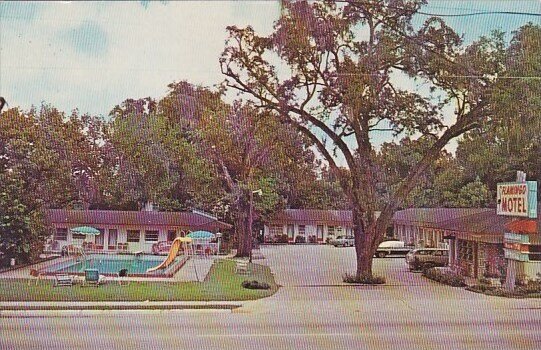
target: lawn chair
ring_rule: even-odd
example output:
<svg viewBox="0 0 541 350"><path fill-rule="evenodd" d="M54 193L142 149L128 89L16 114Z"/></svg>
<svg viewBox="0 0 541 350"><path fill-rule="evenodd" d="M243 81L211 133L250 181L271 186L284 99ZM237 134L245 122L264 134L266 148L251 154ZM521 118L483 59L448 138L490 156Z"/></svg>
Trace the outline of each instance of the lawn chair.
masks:
<svg viewBox="0 0 541 350"><path fill-rule="evenodd" d="M42 278L43 274L39 271L36 269L31 269L30 272L30 276L35 277L35 285L37 285L39 280ZM28 285L30 285L31 281L31 279L28 280Z"/></svg>
<svg viewBox="0 0 541 350"><path fill-rule="evenodd" d="M125 282L125 285L128 285L130 281L123 279L128 277L128 270L124 268L125 269L121 269L117 274L117 277L119 285L123 286L123 282Z"/></svg>
<svg viewBox="0 0 541 350"><path fill-rule="evenodd" d="M248 267L249 263L248 261L244 260L238 260L236 263L236 273L239 274L247 274L249 271Z"/></svg>
<svg viewBox="0 0 541 350"><path fill-rule="evenodd" d="M72 276L65 274L56 274L55 277L54 287L61 286L72 286L73 284L73 280Z"/></svg>
<svg viewBox="0 0 541 350"><path fill-rule="evenodd" d="M96 269L86 269L85 272L85 278L83 284L84 287L87 283L90 284L94 284L96 287L104 283L105 279L105 276L99 274L99 271Z"/></svg>

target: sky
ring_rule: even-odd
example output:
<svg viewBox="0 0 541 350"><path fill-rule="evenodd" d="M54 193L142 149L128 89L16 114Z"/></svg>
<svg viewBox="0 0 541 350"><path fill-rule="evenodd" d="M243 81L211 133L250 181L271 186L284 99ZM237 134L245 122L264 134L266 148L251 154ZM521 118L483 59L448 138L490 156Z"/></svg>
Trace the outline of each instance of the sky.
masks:
<svg viewBox="0 0 541 350"><path fill-rule="evenodd" d="M128 98L152 97L159 98L166 94L168 84L175 81L186 80L192 83L210 86L223 81L218 61L226 39L226 25L244 26L251 25L260 34L271 34L274 21L279 17L279 1L143 1L121 2L0 2L0 96L4 96L11 107L18 107L25 110L44 101L68 113L77 107L80 112L106 116L113 107ZM527 22L541 23L541 17L496 14L481 16L444 18L468 43L496 28L509 33ZM484 1L457 1L431 0L423 10L431 13L456 14L481 10L496 11L515 11L541 13L541 0L516 1L508 0ZM419 16L416 23L420 23L427 17Z"/></svg>

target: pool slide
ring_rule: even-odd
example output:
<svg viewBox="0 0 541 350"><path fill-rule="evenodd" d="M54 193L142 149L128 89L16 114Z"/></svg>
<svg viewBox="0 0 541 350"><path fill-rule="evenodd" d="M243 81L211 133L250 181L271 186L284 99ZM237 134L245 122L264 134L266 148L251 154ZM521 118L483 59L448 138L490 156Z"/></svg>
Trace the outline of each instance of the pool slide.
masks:
<svg viewBox="0 0 541 350"><path fill-rule="evenodd" d="M180 248L182 243L182 238L184 237L177 237L172 243L172 245L168 255L164 261L157 266L152 268L147 269L147 272L152 272L158 270L167 268L175 259L178 254Z"/></svg>

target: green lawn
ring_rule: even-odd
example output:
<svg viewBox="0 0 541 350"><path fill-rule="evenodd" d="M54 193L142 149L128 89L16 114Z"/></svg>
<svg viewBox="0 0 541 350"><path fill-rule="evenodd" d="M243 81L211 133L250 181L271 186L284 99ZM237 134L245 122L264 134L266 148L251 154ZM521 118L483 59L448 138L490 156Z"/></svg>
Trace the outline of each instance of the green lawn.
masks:
<svg viewBox="0 0 541 350"><path fill-rule="evenodd" d="M216 260L204 282L130 282L129 285L119 286L118 283L110 282L99 287L74 285L70 287L53 287L53 280L41 280L36 287L34 280L28 286L28 280L18 279L12 280L0 279L0 301L143 301L147 300L152 301L237 301L258 299L274 294L278 288L268 267L255 264L251 265L251 273L242 275L235 274L235 262L227 260ZM268 290L253 290L242 288L241 283L245 280L257 280L261 282L266 282L272 287Z"/></svg>

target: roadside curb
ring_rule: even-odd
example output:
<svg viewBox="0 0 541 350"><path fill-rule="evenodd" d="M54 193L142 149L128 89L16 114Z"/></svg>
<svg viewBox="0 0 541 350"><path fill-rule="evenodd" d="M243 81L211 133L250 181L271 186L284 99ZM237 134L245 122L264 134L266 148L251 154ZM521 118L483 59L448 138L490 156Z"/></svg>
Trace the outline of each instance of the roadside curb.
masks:
<svg viewBox="0 0 541 350"><path fill-rule="evenodd" d="M126 310L227 310L231 311L245 305L245 302L223 302L218 301L214 302L25 302L4 302L0 303L0 316L7 316L6 312L10 313L15 311L19 312L38 311L103 311Z"/></svg>

